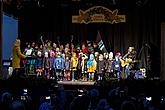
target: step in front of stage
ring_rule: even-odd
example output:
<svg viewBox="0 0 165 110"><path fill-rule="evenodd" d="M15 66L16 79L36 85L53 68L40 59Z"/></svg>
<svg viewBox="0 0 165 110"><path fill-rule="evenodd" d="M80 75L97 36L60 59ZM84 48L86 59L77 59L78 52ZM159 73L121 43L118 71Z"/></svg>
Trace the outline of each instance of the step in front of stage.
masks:
<svg viewBox="0 0 165 110"><path fill-rule="evenodd" d="M58 84L65 85L81 85L92 86L96 84L96 82L94 81L58 81Z"/></svg>

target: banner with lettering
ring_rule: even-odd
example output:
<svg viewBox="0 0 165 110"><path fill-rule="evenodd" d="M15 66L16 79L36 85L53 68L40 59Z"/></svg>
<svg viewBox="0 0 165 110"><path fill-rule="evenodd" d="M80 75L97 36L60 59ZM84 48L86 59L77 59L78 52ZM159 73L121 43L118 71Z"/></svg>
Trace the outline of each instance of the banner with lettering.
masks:
<svg viewBox="0 0 165 110"><path fill-rule="evenodd" d="M81 10L79 10L79 15L76 15L72 16L72 23L86 23L84 24L93 23L112 23L110 24L117 23L126 22L126 16L124 15L118 15L118 9L116 9L112 11L109 9L105 7L101 6L95 6L93 7L92 7L85 11Z"/></svg>

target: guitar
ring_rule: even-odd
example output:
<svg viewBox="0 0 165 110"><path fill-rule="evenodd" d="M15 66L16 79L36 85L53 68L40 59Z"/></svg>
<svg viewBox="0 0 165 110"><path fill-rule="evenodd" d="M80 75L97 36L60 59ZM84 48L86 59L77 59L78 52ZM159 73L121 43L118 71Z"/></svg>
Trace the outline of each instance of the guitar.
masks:
<svg viewBox="0 0 165 110"><path fill-rule="evenodd" d="M131 65L133 63L140 62L137 60L133 60L132 58L128 58L126 57L132 53L129 52L122 57L124 58L121 58L121 66L124 67L128 65Z"/></svg>
<svg viewBox="0 0 165 110"><path fill-rule="evenodd" d="M128 65L130 65L134 63L139 62L139 60L134 60L130 58L125 58L127 59L122 60L124 59L121 59L121 66L124 67Z"/></svg>

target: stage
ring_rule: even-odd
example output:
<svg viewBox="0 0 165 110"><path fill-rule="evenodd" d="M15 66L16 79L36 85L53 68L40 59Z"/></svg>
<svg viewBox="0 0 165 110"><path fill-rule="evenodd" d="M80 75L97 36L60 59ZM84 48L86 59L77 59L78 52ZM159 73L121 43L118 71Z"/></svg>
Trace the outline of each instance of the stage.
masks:
<svg viewBox="0 0 165 110"><path fill-rule="evenodd" d="M83 85L92 86L96 84L96 82L94 81L57 81L58 84L65 85Z"/></svg>

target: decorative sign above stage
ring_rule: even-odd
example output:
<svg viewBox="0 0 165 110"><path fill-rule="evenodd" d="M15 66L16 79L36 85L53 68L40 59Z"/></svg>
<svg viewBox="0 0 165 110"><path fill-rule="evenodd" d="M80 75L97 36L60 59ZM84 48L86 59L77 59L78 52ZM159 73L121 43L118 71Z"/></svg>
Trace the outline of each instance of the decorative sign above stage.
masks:
<svg viewBox="0 0 165 110"><path fill-rule="evenodd" d="M101 6L95 6L93 7L92 7L85 11L79 10L79 15L72 16L72 23L86 23L84 24L93 23L111 23L111 24L115 23L126 22L126 18L125 15L118 15L118 9L116 9L113 11L112 11L105 7Z"/></svg>

